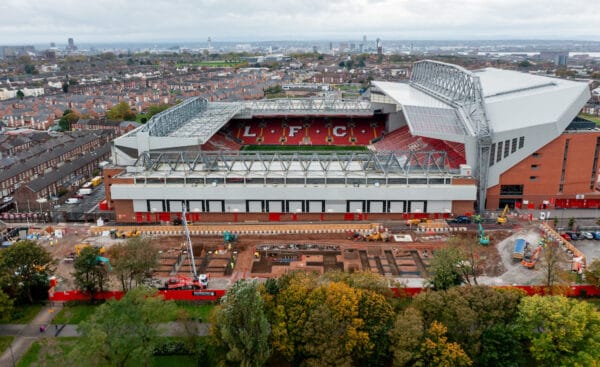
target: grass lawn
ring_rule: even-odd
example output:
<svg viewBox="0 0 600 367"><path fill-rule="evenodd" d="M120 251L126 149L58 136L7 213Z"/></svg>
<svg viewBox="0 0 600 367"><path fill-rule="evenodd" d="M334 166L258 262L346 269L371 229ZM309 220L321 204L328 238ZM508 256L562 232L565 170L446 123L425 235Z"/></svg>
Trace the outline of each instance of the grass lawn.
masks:
<svg viewBox="0 0 600 367"><path fill-rule="evenodd" d="M16 367L31 367L35 366L58 367L64 367L68 363L65 356L68 355L75 346L76 337L66 337L62 338L49 338L36 341L18 362ZM149 366L189 367L194 367L198 365L197 356L181 355L171 355L169 356L153 356L150 360ZM213 365L213 360L216 364L215 350L209 349L203 359L204 362L210 362L206 365ZM140 362L136 360L130 360L127 366L139 366Z"/></svg>
<svg viewBox="0 0 600 367"><path fill-rule="evenodd" d="M0 336L0 355L3 354L6 349L7 349L14 339L14 336Z"/></svg>
<svg viewBox="0 0 600 367"><path fill-rule="evenodd" d="M580 114L579 116L580 118L588 120L597 123L595 124L600 124L600 117L595 116L586 114Z"/></svg>
<svg viewBox="0 0 600 367"><path fill-rule="evenodd" d="M53 320L53 324L78 324L87 319L96 311L98 305L78 304L72 304L74 305L65 304L60 310Z"/></svg>
<svg viewBox="0 0 600 367"><path fill-rule="evenodd" d="M304 145L300 146L292 145L248 145L244 146L242 150L247 151L273 151L296 152L312 152L316 151L321 152L329 152L334 151L338 152L349 151L366 151L369 149L365 146L349 146L327 145Z"/></svg>
<svg viewBox="0 0 600 367"><path fill-rule="evenodd" d="M193 319L200 319L204 322L208 321L209 317L215 306L214 304L195 304L190 302L180 301L176 302L179 310L187 312L187 317Z"/></svg>
<svg viewBox="0 0 600 367"><path fill-rule="evenodd" d="M41 310L44 306L41 304L36 304L32 305L19 305L15 306L13 311L9 318L0 322L2 324L26 324L30 322Z"/></svg>

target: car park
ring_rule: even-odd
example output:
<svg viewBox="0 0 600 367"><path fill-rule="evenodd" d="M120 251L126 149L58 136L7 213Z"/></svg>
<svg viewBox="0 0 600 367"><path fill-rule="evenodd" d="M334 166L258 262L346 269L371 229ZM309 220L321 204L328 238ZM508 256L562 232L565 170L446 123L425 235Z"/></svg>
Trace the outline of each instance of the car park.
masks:
<svg viewBox="0 0 600 367"><path fill-rule="evenodd" d="M561 236L563 238L568 241L572 240L571 239L570 235L566 233L562 233Z"/></svg>

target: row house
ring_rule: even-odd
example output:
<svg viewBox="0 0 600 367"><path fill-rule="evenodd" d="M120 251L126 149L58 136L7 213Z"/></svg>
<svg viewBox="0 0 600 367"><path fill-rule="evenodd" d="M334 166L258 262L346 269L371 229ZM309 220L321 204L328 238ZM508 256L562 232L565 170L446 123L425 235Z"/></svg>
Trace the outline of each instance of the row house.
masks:
<svg viewBox="0 0 600 367"><path fill-rule="evenodd" d="M112 133L101 132L97 134L77 134L75 139L70 144L66 144L55 146L40 154L19 162L0 172L0 190L4 196L12 193L22 185L27 183L35 179L39 176L47 173L87 152L96 150L110 140Z"/></svg>
<svg viewBox="0 0 600 367"><path fill-rule="evenodd" d="M110 156L111 146L111 142L105 142L101 147L77 157L71 161L66 163L54 170L41 175L32 180L26 184L20 186L14 193L13 198L18 206L22 208L35 206L38 199L45 199L58 196L61 192L75 190L89 178L98 167L99 163L105 160Z"/></svg>

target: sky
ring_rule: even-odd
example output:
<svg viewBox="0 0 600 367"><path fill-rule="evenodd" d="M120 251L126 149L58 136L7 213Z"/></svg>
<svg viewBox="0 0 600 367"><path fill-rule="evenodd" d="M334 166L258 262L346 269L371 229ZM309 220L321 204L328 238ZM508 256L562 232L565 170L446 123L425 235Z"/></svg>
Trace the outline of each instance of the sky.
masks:
<svg viewBox="0 0 600 367"><path fill-rule="evenodd" d="M575 39L600 41L600 0L181 0L0 0L0 44L36 44L54 42L64 45L70 36L78 43L111 42L203 42L210 36L214 41L321 40L359 40L366 34L370 40L460 40L541 39L556 40Z"/></svg>

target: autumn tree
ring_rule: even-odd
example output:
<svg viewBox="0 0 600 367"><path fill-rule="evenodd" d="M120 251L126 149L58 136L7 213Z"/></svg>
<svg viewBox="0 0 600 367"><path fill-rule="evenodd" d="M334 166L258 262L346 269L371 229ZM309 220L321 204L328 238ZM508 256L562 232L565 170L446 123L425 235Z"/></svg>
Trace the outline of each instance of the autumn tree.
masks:
<svg viewBox="0 0 600 367"><path fill-rule="evenodd" d="M215 310L213 327L210 332L218 344L227 348L226 358L230 361L239 363L241 367L262 366L267 361L271 352L268 340L270 333L270 327L264 309L263 301L257 288L256 282L244 281L237 281L222 299L219 307Z"/></svg>
<svg viewBox="0 0 600 367"><path fill-rule="evenodd" d="M35 300L47 298L48 279L49 275L54 271L55 262L51 255L40 245L37 242L29 240L23 240L17 242L4 250L0 251L0 271L1 281L3 288L16 298L25 300L32 304Z"/></svg>
<svg viewBox="0 0 600 367"><path fill-rule="evenodd" d="M128 103L124 101L122 101L107 111L107 115L108 119L117 121L120 120L131 121L135 121L136 117L136 113L132 111Z"/></svg>
<svg viewBox="0 0 600 367"><path fill-rule="evenodd" d="M90 295L92 303L94 300L96 294L104 290L108 281L107 267L99 261L100 251L98 248L89 246L82 249L79 255L74 262L74 272L72 273L76 287L83 292Z"/></svg>
<svg viewBox="0 0 600 367"><path fill-rule="evenodd" d="M141 286L131 290L119 301L112 299L99 307L90 318L79 325L78 330L80 337L76 339L75 346L68 356L68 365L103 366L129 366L134 365L147 366L158 339L162 333L161 324L174 318L177 312L177 308L173 301L165 301L157 290L149 287Z"/></svg>
<svg viewBox="0 0 600 367"><path fill-rule="evenodd" d="M483 335L491 336L489 329L497 325L507 326L506 333L515 330L509 326L513 324L518 312L517 306L523 296L523 292L511 290L499 290L483 286L467 286L465 287L454 287L446 291L430 292L425 292L416 296L411 306L418 310L422 316L425 328L429 328L434 321L442 322L447 329L449 339L460 344L465 351L477 365L486 365L478 362L483 359L490 361L496 358L503 361L506 357L505 353L512 357L511 351L491 348L483 350L482 339Z"/></svg>
<svg viewBox="0 0 600 367"><path fill-rule="evenodd" d="M597 366L600 359L600 314L592 304L574 299L569 299L563 296L536 296L523 298L519 306L518 323L522 333L528 342L528 348L531 355L536 361L536 366Z"/></svg>
<svg viewBox="0 0 600 367"><path fill-rule="evenodd" d="M543 285L552 293L560 293L562 288L568 285L570 281L570 273L565 269L567 262L566 255L556 242L549 242L544 248L541 255L540 268L543 278Z"/></svg>
<svg viewBox="0 0 600 367"><path fill-rule="evenodd" d="M446 336L447 328L443 325L435 320L427 331L425 341L421 348L421 359L422 365L427 366L465 367L473 365L470 359L458 343L450 342Z"/></svg>
<svg viewBox="0 0 600 367"><path fill-rule="evenodd" d="M25 96L23 91L19 89L16 94L16 95L18 99L23 100Z"/></svg>
<svg viewBox="0 0 600 367"><path fill-rule="evenodd" d="M594 259L588 266L585 271L585 276L587 283L594 285L597 287L600 287L600 259Z"/></svg>
<svg viewBox="0 0 600 367"><path fill-rule="evenodd" d="M112 274L116 276L125 292L139 285L152 276L152 270L157 267L159 255L158 250L154 242L149 237L132 237L125 242L113 246L108 250L111 261L112 269Z"/></svg>

